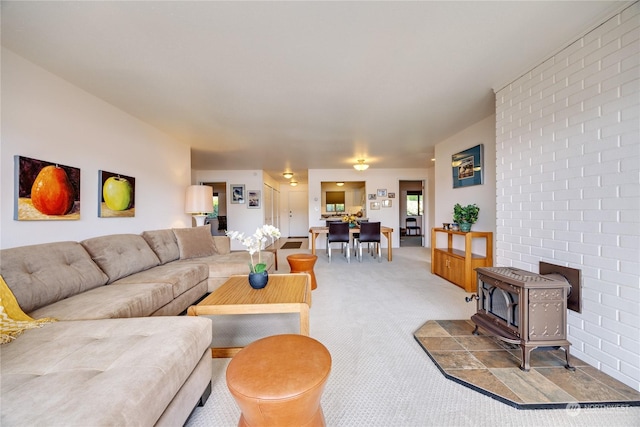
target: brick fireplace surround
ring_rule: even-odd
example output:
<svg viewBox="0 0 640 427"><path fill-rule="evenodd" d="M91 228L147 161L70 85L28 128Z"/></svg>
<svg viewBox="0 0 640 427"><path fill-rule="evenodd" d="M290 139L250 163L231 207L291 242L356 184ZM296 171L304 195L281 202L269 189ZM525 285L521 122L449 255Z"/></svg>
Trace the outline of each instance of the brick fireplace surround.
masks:
<svg viewBox="0 0 640 427"><path fill-rule="evenodd" d="M582 292L582 313L568 312L568 337L573 355L639 391L640 375L638 312L640 279L638 181L640 162L640 144L638 83L640 3L636 2L503 88L496 92L496 150L497 204L496 265L515 267L538 273L538 261L544 261L580 269L583 275Z"/></svg>

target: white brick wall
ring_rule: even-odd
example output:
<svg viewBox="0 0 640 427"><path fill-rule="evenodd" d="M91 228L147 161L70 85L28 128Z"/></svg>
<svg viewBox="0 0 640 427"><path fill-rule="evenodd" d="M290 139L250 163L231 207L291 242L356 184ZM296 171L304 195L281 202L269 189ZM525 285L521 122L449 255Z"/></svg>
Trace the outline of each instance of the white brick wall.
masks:
<svg viewBox="0 0 640 427"><path fill-rule="evenodd" d="M496 93L497 208L496 265L509 265L537 272L539 260L580 269L582 273L582 314L569 311L568 328L572 354L640 391L640 3L635 3L512 83Z"/></svg>

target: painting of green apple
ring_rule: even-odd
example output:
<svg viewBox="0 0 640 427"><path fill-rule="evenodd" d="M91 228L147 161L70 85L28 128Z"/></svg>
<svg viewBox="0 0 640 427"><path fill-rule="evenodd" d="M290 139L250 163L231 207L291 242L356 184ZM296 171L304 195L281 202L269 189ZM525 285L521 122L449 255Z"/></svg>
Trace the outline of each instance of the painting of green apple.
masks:
<svg viewBox="0 0 640 427"><path fill-rule="evenodd" d="M98 216L102 218L113 217L135 217L135 178L121 174L114 173L100 170L99 173L99 203Z"/></svg>
<svg viewBox="0 0 640 427"><path fill-rule="evenodd" d="M20 156L14 156L15 166L15 188L16 202L14 206L14 220L80 220L80 169L51 162Z"/></svg>

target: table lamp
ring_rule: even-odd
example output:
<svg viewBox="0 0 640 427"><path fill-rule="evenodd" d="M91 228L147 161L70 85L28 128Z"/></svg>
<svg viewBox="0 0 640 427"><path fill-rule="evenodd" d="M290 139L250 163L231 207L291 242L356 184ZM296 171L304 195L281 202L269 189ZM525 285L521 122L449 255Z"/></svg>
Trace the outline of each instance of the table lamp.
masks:
<svg viewBox="0 0 640 427"><path fill-rule="evenodd" d="M196 222L196 226L203 226L207 213L213 212L213 189L211 186L199 185L192 185L187 188L185 203L185 212L192 214Z"/></svg>

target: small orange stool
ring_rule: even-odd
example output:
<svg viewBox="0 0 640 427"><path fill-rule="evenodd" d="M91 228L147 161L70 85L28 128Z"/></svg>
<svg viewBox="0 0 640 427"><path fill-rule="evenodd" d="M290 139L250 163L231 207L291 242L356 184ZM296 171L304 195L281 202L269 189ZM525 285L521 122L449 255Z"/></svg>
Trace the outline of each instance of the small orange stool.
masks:
<svg viewBox="0 0 640 427"><path fill-rule="evenodd" d="M272 336L255 341L247 346L234 356L227 367L226 376L227 385L242 412L238 423L238 427L295 427L313 427L326 425L320 402L322 393L331 369L331 356L326 347L316 340L304 335L287 334Z"/></svg>
<svg viewBox="0 0 640 427"><path fill-rule="evenodd" d="M304 254L293 254L287 256L287 260L290 266L291 273L308 273L311 277L311 289L313 290L317 288L317 284L315 275L313 270L317 259L317 255L308 254Z"/></svg>

